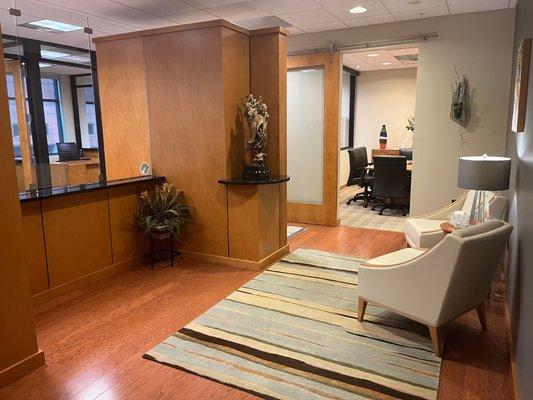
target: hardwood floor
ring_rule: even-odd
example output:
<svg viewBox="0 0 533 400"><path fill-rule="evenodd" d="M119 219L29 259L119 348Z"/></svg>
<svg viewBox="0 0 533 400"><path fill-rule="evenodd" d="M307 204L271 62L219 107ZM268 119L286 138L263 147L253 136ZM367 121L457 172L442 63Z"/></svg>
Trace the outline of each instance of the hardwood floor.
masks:
<svg viewBox="0 0 533 400"><path fill-rule="evenodd" d="M163 268L152 270L145 266L115 276L43 305L37 308L37 330L40 347L45 351L47 365L0 390L0 399L18 400L35 399L81 399L85 400L138 399L255 399L253 395L141 358L142 354L160 342L255 276L256 272L180 260L174 268ZM481 332L475 311L446 326L444 355L438 399L511 399L508 353L502 303L492 299L487 305L487 332ZM301 247L354 255L369 258L405 247L404 234L345 227L323 227L309 226L309 230L290 239L291 250Z"/></svg>

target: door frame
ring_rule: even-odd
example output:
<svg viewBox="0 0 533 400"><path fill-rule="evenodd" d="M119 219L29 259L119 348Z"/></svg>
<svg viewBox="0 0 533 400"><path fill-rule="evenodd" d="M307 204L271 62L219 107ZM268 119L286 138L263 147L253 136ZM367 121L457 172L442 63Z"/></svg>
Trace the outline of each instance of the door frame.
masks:
<svg viewBox="0 0 533 400"><path fill-rule="evenodd" d="M341 64L341 56L339 52L324 52L310 54L292 55L287 57L287 71L318 67L323 69L324 73L324 127L323 182L323 204L317 204L287 202L287 216L288 221L321 225L335 226L339 225L338 212L338 171L339 149L339 124L340 102L340 79L342 71Z"/></svg>

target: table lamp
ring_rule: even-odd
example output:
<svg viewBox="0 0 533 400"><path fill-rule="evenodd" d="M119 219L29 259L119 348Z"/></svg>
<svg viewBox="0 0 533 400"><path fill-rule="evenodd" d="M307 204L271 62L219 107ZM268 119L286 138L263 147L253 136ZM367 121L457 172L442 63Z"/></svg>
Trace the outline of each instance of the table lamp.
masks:
<svg viewBox="0 0 533 400"><path fill-rule="evenodd" d="M473 224L485 221L488 210L486 208L485 191L500 191L509 189L509 184L511 165L511 159L506 157L487 156L485 153L483 156L478 156L460 157L459 161L458 182L458 187L476 191L475 193L470 216L470 223Z"/></svg>

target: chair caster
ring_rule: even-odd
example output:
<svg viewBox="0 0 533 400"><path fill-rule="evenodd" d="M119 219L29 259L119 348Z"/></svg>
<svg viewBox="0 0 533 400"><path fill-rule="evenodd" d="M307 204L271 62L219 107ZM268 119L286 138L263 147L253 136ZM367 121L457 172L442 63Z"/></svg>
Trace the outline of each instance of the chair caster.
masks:
<svg viewBox="0 0 533 400"><path fill-rule="evenodd" d="M383 215L383 210L381 210L380 212L379 210L379 215Z"/></svg>
<svg viewBox="0 0 533 400"><path fill-rule="evenodd" d="M406 216L407 214L404 210L402 213L403 216Z"/></svg>
<svg viewBox="0 0 533 400"><path fill-rule="evenodd" d="M364 204L363 207L363 208L367 208L368 206L368 204Z"/></svg>
<svg viewBox="0 0 533 400"><path fill-rule="evenodd" d="M352 200L350 200L346 202L346 205L350 205Z"/></svg>
<svg viewBox="0 0 533 400"><path fill-rule="evenodd" d="M374 205L371 209L372 211L376 211L376 207Z"/></svg>

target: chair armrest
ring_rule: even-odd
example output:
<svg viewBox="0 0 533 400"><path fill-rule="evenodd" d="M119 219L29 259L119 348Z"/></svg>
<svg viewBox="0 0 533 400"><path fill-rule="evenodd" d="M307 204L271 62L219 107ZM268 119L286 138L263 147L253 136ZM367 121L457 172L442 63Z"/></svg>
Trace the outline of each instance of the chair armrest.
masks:
<svg viewBox="0 0 533 400"><path fill-rule="evenodd" d="M443 301L452 271L452 266L448 261L450 256L442 251L442 247L436 247L407 261L389 265L365 263L359 266L358 275L358 292L361 297L370 302L378 304L423 323L434 325L438 320Z"/></svg>

